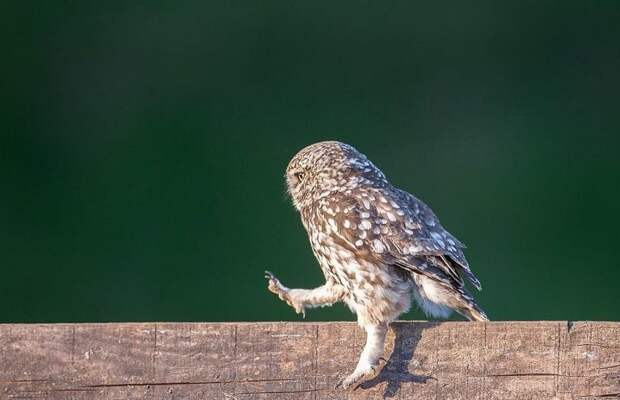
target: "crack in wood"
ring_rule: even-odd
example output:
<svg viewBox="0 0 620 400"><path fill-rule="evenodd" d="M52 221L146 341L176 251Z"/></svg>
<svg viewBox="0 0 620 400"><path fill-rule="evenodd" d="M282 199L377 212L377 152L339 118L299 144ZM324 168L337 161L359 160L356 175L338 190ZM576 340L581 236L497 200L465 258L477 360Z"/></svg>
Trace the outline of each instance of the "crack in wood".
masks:
<svg viewBox="0 0 620 400"><path fill-rule="evenodd" d="M578 347L582 347L587 346L604 348L605 349L620 350L620 346L614 346L606 345L599 343L583 343L581 344L576 344L573 346Z"/></svg>
<svg viewBox="0 0 620 400"><path fill-rule="evenodd" d="M557 330L557 335L556 358L557 362L556 367L555 392L556 397L559 391L560 379L559 380L560 375L561 353L561 325L563 324L558 323Z"/></svg>
<svg viewBox="0 0 620 400"><path fill-rule="evenodd" d="M538 376L559 377L557 376L563 377L567 375L562 375L554 373L529 373L525 372L523 373L516 373L494 374L487 374L486 377L534 377Z"/></svg>
<svg viewBox="0 0 620 400"><path fill-rule="evenodd" d="M299 381L303 381L303 378L284 378L280 379L265 379L231 380L196 381L185 381L163 382L150 382L128 383L93 384L81 385L78 387L85 388L95 388L118 387L137 387L160 386L202 385L214 384L245 383L267 383L276 382Z"/></svg>
<svg viewBox="0 0 620 400"><path fill-rule="evenodd" d="M306 390L302 390L280 391L262 391L246 392L242 392L234 393L234 395L243 395L264 394L286 394L307 393L313 392L326 391L330 389L304 389Z"/></svg>
<svg viewBox="0 0 620 400"><path fill-rule="evenodd" d="M598 368L592 369L594 370L609 369L616 368L620 367L620 364L615 364L613 365L606 366L600 367L596 367Z"/></svg>

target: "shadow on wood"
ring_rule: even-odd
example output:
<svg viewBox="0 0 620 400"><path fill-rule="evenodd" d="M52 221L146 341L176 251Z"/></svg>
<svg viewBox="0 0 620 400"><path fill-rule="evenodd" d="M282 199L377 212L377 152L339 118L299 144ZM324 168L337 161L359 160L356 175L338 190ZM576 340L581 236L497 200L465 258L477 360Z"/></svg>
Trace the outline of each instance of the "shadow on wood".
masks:
<svg viewBox="0 0 620 400"><path fill-rule="evenodd" d="M400 389L403 383L425 383L431 380L437 380L433 377L428 375L418 375L412 374L409 370L409 366L412 360L416 347L422 336L422 330L437 326L441 323L439 322L429 322L416 324L398 323L391 323L390 328L394 334L393 349L387 362L378 376L371 380L362 384L360 389L370 389L383 382L388 382L384 390L383 397L388 398L394 397Z"/></svg>

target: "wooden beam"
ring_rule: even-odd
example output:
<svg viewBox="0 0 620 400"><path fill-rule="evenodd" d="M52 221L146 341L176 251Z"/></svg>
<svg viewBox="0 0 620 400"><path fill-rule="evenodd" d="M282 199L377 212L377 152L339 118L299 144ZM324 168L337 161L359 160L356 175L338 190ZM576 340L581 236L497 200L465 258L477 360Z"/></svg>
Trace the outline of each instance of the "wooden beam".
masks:
<svg viewBox="0 0 620 400"><path fill-rule="evenodd" d="M263 399L369 399L389 397L404 399L606 399L620 395L620 323L602 322L502 322L479 323L457 322L398 322L393 324L386 349L387 365L379 376L354 392L333 389L339 378L353 370L364 342L364 333L353 323L149 323L73 324L0 324L0 399L215 399L230 400Z"/></svg>

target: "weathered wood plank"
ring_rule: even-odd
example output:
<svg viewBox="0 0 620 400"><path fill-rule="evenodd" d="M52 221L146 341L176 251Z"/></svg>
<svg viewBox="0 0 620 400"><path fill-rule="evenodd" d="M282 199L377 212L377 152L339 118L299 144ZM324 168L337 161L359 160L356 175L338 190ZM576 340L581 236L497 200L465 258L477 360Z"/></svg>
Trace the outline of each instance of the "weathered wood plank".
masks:
<svg viewBox="0 0 620 400"><path fill-rule="evenodd" d="M353 370L364 341L363 332L353 323L165 323L0 325L0 399L210 399L233 400L264 399L372 399L390 397L413 399L585 399L620 397L620 323L596 322L499 322L483 323L449 322L398 322L393 324L386 351L387 364L379 376L352 393L333 389L340 377Z"/></svg>

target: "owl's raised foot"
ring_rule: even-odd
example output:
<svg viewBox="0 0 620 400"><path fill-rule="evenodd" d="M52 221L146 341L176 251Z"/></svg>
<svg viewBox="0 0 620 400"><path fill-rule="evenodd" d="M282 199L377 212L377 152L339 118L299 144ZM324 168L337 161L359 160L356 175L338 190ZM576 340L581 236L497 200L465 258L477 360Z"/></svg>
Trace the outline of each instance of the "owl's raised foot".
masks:
<svg viewBox="0 0 620 400"><path fill-rule="evenodd" d="M275 294L277 294L279 298L295 309L296 313L301 314L305 319L305 308L302 302L295 298L292 290L281 284L281 282L276 278L274 274L269 271L265 271L265 278L268 279L268 290Z"/></svg>
<svg viewBox="0 0 620 400"><path fill-rule="evenodd" d="M346 377L342 379L336 384L335 389L341 387L346 390L349 389L354 390L358 388L361 384L374 378L378 375L382 368L382 364L375 366L369 366L363 369L356 369L353 373Z"/></svg>

